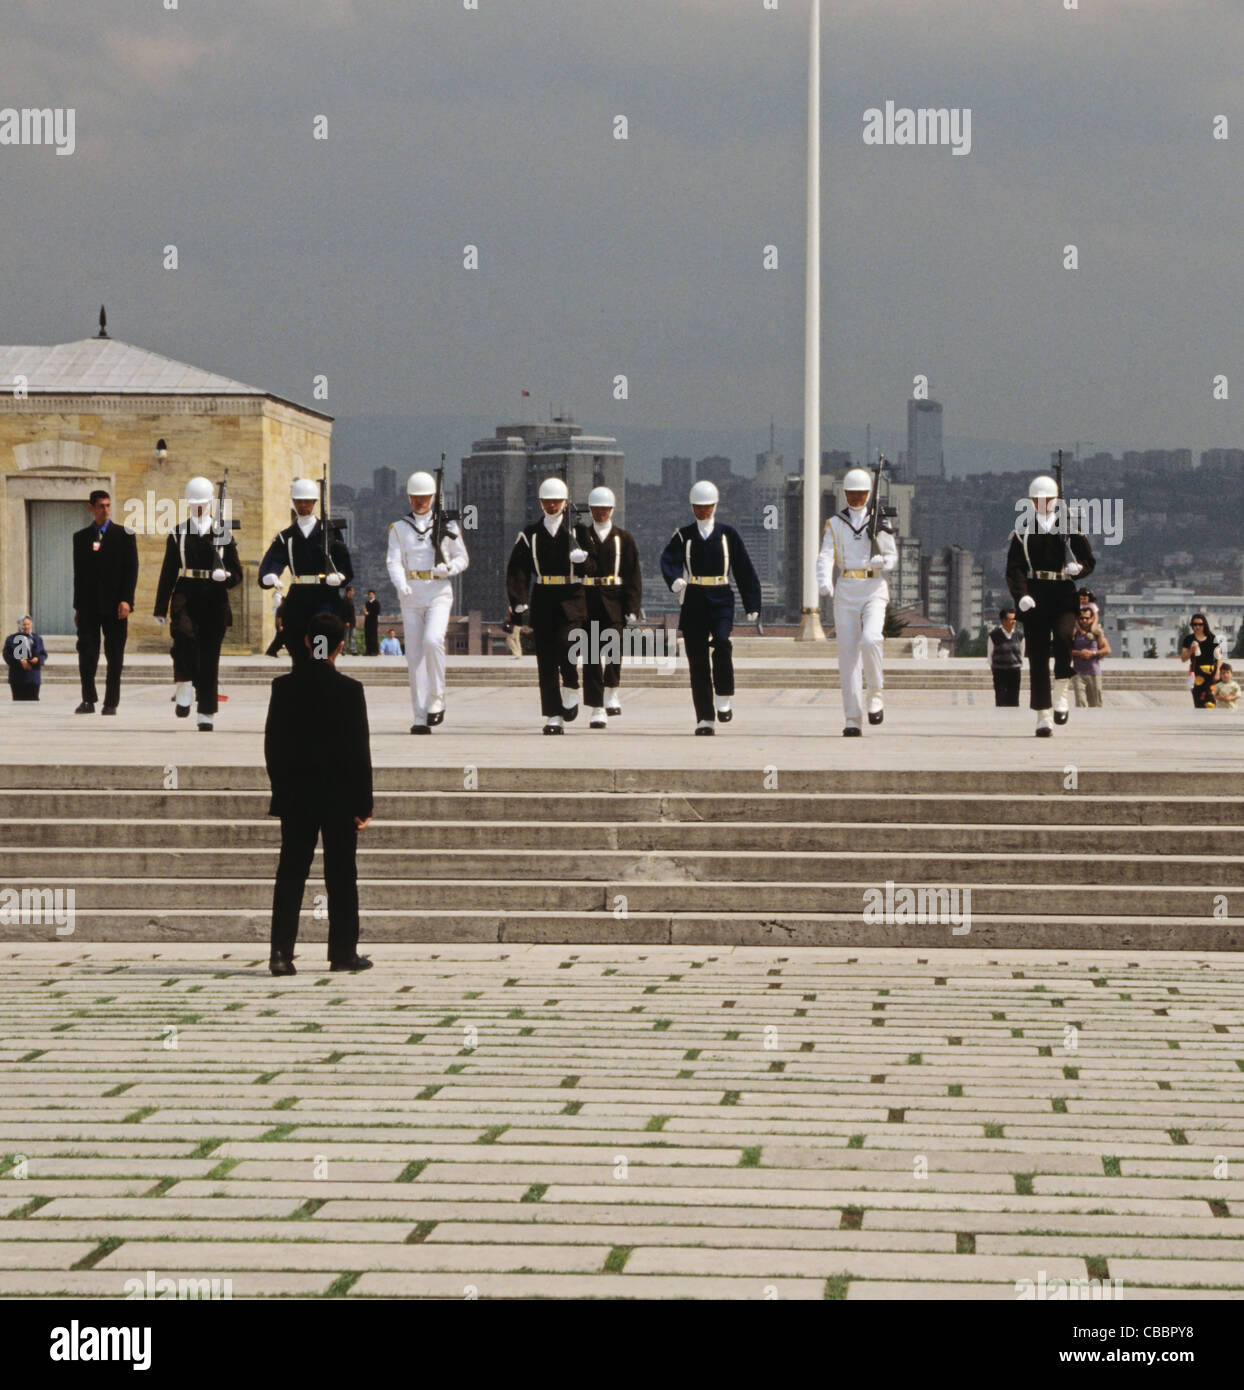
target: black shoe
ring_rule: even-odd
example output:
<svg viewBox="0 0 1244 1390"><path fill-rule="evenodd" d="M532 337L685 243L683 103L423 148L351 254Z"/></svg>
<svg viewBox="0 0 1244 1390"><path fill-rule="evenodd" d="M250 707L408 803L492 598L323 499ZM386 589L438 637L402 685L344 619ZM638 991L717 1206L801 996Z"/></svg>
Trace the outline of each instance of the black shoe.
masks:
<svg viewBox="0 0 1244 1390"><path fill-rule="evenodd" d="M442 723L444 719L444 710L429 713L427 717L427 726L434 727Z"/></svg>
<svg viewBox="0 0 1244 1390"><path fill-rule="evenodd" d="M843 728L843 737L862 737L862 730L857 726L849 725Z"/></svg>
<svg viewBox="0 0 1244 1390"><path fill-rule="evenodd" d="M713 725L705 725L697 726L694 732L698 736L715 736L715 730Z"/></svg>
<svg viewBox="0 0 1244 1390"><path fill-rule="evenodd" d="M74 710L74 714L90 714L94 713L94 703L84 700Z"/></svg>
<svg viewBox="0 0 1244 1390"><path fill-rule="evenodd" d="M214 732L214 723L209 723L199 722L197 727L199 732Z"/></svg>
<svg viewBox="0 0 1244 1390"><path fill-rule="evenodd" d="M356 954L352 959L340 962L330 962L330 972L354 972L366 970L373 967L373 961L369 958L361 956Z"/></svg>
<svg viewBox="0 0 1244 1390"><path fill-rule="evenodd" d="M110 716L115 716L117 712L117 706L105 704L101 710L101 715Z"/></svg>
<svg viewBox="0 0 1244 1390"><path fill-rule="evenodd" d="M423 735L430 734L431 730L428 724L414 723L409 730L412 735Z"/></svg>
<svg viewBox="0 0 1244 1390"><path fill-rule="evenodd" d="M269 966L270 973L274 976L291 976L297 973L291 957L274 952L270 957Z"/></svg>
<svg viewBox="0 0 1244 1390"><path fill-rule="evenodd" d="M188 704L184 706L175 703L175 715L180 718L185 718L189 716L191 711L192 706Z"/></svg>
<svg viewBox="0 0 1244 1390"><path fill-rule="evenodd" d="M723 711L719 710L715 712L716 721L724 723L731 721L733 716L733 710L727 710Z"/></svg>
<svg viewBox="0 0 1244 1390"><path fill-rule="evenodd" d="M1052 737L1053 731L1049 725L1042 724L1037 726L1035 733L1037 737L1047 738Z"/></svg>
<svg viewBox="0 0 1244 1390"><path fill-rule="evenodd" d="M544 735L560 735L564 734L564 730L563 726L559 725L546 724L543 729Z"/></svg>
<svg viewBox="0 0 1244 1390"><path fill-rule="evenodd" d="M566 723L574 721L577 717L579 710L579 704L572 707L562 707L561 716Z"/></svg>
<svg viewBox="0 0 1244 1390"><path fill-rule="evenodd" d="M869 712L867 717L870 725L879 725L883 722L884 716L884 710L875 712Z"/></svg>
<svg viewBox="0 0 1244 1390"><path fill-rule="evenodd" d="M1069 720L1069 711L1062 711L1054 710L1053 715L1054 723L1059 726L1066 725Z"/></svg>
<svg viewBox="0 0 1244 1390"><path fill-rule="evenodd" d="M620 706L616 707L610 707L606 706L606 715L609 717L617 717L622 714L622 710Z"/></svg>

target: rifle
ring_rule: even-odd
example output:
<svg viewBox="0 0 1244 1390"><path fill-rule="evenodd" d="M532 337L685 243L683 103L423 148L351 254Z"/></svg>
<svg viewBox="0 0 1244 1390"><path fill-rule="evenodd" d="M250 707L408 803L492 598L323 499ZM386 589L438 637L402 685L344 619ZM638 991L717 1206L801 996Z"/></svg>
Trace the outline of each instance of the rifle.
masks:
<svg viewBox="0 0 1244 1390"><path fill-rule="evenodd" d="M321 523L323 538L325 575L336 572L336 566L331 554L331 545L340 540L340 536L347 526L346 521L330 519L329 514L327 474L326 470L319 483Z"/></svg>
<svg viewBox="0 0 1244 1390"><path fill-rule="evenodd" d="M881 531L890 532L890 527L884 523L898 515L897 507L881 504L879 493L881 478L887 463L884 453L879 453L873 476L872 498L873 502L868 531L870 542L870 560L876 559L882 556L878 538Z"/></svg>
<svg viewBox="0 0 1244 1390"><path fill-rule="evenodd" d="M444 543L449 536L448 523L460 521L460 511L446 509L444 505L444 485L443 480L446 454L442 450L440 467L435 470L436 489L434 497L432 524L432 537L434 552L442 562L449 563L443 549Z"/></svg>
<svg viewBox="0 0 1244 1390"><path fill-rule="evenodd" d="M567 523L567 535L569 543L568 552L578 546L578 539L575 528L580 523L575 519L581 517L586 513L590 513L590 508L568 498L565 505L565 512ZM574 565L568 561L570 575L573 580Z"/></svg>
<svg viewBox="0 0 1244 1390"><path fill-rule="evenodd" d="M218 485L217 506L217 513L212 527L213 539L217 554L217 567L221 569L227 568L224 562L226 549L232 537L232 532L241 528L239 522L231 516L231 507L227 498L228 469Z"/></svg>

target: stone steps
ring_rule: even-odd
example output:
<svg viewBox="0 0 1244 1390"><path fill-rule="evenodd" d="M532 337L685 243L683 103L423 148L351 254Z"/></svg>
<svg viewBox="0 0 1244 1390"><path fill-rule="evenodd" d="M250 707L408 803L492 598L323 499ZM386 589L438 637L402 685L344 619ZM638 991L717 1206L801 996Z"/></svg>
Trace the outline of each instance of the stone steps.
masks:
<svg viewBox="0 0 1244 1390"><path fill-rule="evenodd" d="M625 942L635 944L848 945L1230 950L1240 948L1243 917L1231 911L1244 886L1244 806L1227 771L1085 773L1069 791L1066 772L1026 770L843 773L805 769L772 777L773 769L472 768L378 768L376 819L358 842L364 940L396 942ZM34 902L47 886L74 890L73 941L266 941L279 832L261 767L19 766L0 767L0 838L11 872L3 887ZM0 940L58 940L54 920L25 924L0 911ZM303 915L305 940L322 941L327 925L315 911L322 863L317 857ZM918 888L943 890L919 900L901 894Z"/></svg>

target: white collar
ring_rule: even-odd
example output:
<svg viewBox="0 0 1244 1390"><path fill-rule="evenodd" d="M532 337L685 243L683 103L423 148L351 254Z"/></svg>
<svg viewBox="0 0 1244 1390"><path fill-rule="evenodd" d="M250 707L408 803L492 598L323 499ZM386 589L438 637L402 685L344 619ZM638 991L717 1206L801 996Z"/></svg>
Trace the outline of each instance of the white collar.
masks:
<svg viewBox="0 0 1244 1390"><path fill-rule="evenodd" d="M603 525L593 521L593 529L600 540L603 541L608 537L612 530L612 521L606 521Z"/></svg>
<svg viewBox="0 0 1244 1390"><path fill-rule="evenodd" d="M431 510L425 513L414 513L413 508L409 514L415 524L417 529L424 531L430 527L433 519Z"/></svg>
<svg viewBox="0 0 1244 1390"><path fill-rule="evenodd" d="M306 517L296 516L296 523L303 536L307 537L314 528L316 521L315 515Z"/></svg>
<svg viewBox="0 0 1244 1390"><path fill-rule="evenodd" d="M868 510L866 506L861 508L848 507L846 511L853 525L857 530L859 525L862 525L868 514Z"/></svg>
<svg viewBox="0 0 1244 1390"><path fill-rule="evenodd" d="M706 521L700 521L697 517L696 522L697 528L701 537L706 540L711 536L715 526L715 518L711 518Z"/></svg>
<svg viewBox="0 0 1244 1390"><path fill-rule="evenodd" d="M1058 518L1056 512L1051 511L1046 513L1036 512L1035 515L1037 525L1041 533L1048 534L1053 530Z"/></svg>
<svg viewBox="0 0 1244 1390"><path fill-rule="evenodd" d="M211 528L212 523L210 515L205 511L197 517L194 513L189 513L187 518L188 524L188 532L201 536L207 533Z"/></svg>
<svg viewBox="0 0 1244 1390"><path fill-rule="evenodd" d="M559 512L552 516L545 514L543 518L543 523L547 532L551 535L556 535L563 519L564 512Z"/></svg>

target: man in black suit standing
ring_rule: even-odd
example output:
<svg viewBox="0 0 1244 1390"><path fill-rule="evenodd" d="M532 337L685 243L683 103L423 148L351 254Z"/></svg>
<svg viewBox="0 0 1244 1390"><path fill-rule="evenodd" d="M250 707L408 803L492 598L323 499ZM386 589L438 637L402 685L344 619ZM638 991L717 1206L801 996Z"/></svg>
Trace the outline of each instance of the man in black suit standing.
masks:
<svg viewBox="0 0 1244 1390"><path fill-rule="evenodd" d="M275 977L296 974L293 959L303 893L318 838L322 836L329 919L328 956L332 972L369 969L373 961L357 953L359 926L356 857L357 834L370 823L373 809L372 776L367 712L363 684L339 673L335 664L344 646L345 625L335 614L320 612L311 618L302 637L308 654L289 674L274 679L265 732L265 757L272 790L269 814L280 816L282 840L273 898L270 970ZM334 731L331 755L322 751L325 729Z"/></svg>
<svg viewBox="0 0 1244 1390"><path fill-rule="evenodd" d="M375 656L380 654L378 630L378 625L381 607L375 590L369 590L365 606L365 620L364 624L365 642L365 654L369 656Z"/></svg>
<svg viewBox="0 0 1244 1390"><path fill-rule="evenodd" d="M75 714L92 714L97 700L96 675L102 634L106 665L105 692L102 715L115 715L119 701L121 676L128 629L128 619L134 604L139 565L135 535L110 519L111 498L107 490L95 489L89 496L93 522L73 535L73 604L82 698Z"/></svg>

